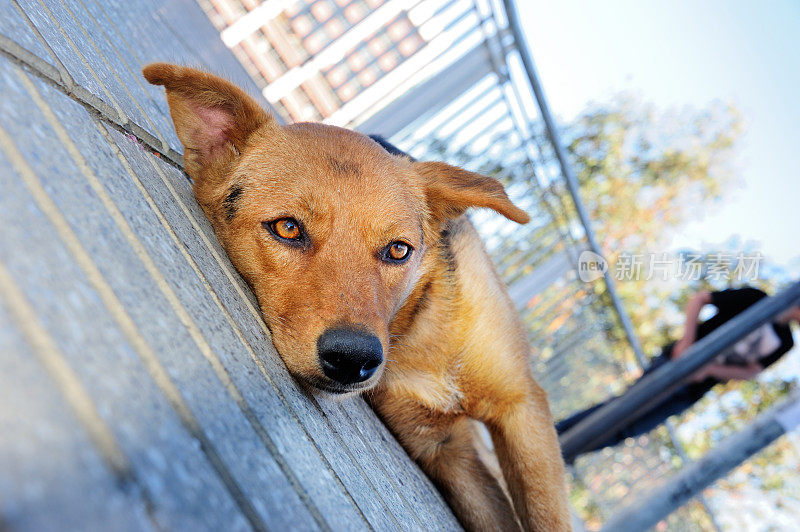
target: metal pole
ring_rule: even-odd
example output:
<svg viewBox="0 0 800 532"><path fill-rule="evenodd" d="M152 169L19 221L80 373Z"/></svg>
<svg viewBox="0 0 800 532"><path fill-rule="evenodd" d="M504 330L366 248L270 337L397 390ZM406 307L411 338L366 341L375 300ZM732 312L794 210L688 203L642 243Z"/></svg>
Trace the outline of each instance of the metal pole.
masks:
<svg viewBox="0 0 800 532"><path fill-rule="evenodd" d="M600 442L646 412L696 371L709 362L723 350L784 310L800 302L800 281L795 283L777 295L763 299L721 326L688 348L684 356L666 364L641 379L622 396L590 415L561 436L560 441L565 460L570 461L584 450Z"/></svg>
<svg viewBox="0 0 800 532"><path fill-rule="evenodd" d="M702 459L688 466L672 477L662 486L637 499L635 503L625 508L606 523L601 530L607 532L635 532L648 530L699 492L784 434L790 431L800 423L800 390L795 390L788 398L759 416L746 428L722 441Z"/></svg>
<svg viewBox="0 0 800 532"><path fill-rule="evenodd" d="M686 453L683 444L677 437L674 426L671 420L667 419L664 424L682 462L682 466L686 466L692 462ZM713 528L716 532L720 532L721 530L716 517L702 492L696 496L698 500L707 514L711 522Z"/></svg>
<svg viewBox="0 0 800 532"><path fill-rule="evenodd" d="M515 39L525 71L538 104L548 137L554 149L559 165L576 208L580 220L585 232L590 249L595 253L602 256L602 250L598 244L585 207L580 197L578 181L567 160L566 154L562 146L556 125L549 108L549 105L540 82L526 41L519 22L518 14L513 0L503 0L509 25ZM644 365L646 360L630 319L622 304L616 289L614 281L607 268L603 275L609 296L636 357L640 365Z"/></svg>

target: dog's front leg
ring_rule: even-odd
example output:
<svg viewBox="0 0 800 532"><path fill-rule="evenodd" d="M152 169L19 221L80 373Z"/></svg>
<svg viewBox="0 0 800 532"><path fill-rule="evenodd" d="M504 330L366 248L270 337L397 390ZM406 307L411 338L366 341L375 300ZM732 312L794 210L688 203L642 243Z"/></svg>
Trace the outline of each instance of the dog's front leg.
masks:
<svg viewBox="0 0 800 532"><path fill-rule="evenodd" d="M513 509L498 482L480 458L474 443L474 432L467 417L461 417L433 439L421 441L417 460L429 476L436 481L454 512L467 530L480 531L510 530L518 531L519 527Z"/></svg>
<svg viewBox="0 0 800 532"><path fill-rule="evenodd" d="M559 445L544 391L537 384L532 382L532 391L524 395L523 399L500 405L485 422L490 430L498 459L513 499L515 507L525 529L549 532L571 530L570 517L565 486L565 473Z"/></svg>
<svg viewBox="0 0 800 532"><path fill-rule="evenodd" d="M369 398L372 405L409 454L437 485L464 528L472 531L519 530L519 526L512 506L497 480L482 461L474 444L474 432L470 420L464 415L438 415L428 410L398 399L388 400L378 394Z"/></svg>

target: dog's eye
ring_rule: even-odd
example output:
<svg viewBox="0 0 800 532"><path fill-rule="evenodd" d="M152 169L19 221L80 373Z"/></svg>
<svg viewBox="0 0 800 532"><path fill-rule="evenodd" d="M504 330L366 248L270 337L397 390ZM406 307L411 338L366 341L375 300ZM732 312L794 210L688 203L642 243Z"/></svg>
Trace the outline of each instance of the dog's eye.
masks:
<svg viewBox="0 0 800 532"><path fill-rule="evenodd" d="M295 240L300 237L300 231L299 225L294 219L282 219L275 222L273 222L275 233L282 238Z"/></svg>
<svg viewBox="0 0 800 532"><path fill-rule="evenodd" d="M292 218L282 218L271 222L263 222L262 225L274 236L280 240L292 243L301 243L305 238L305 236L298 221Z"/></svg>
<svg viewBox="0 0 800 532"><path fill-rule="evenodd" d="M413 249L409 244L401 241L396 241L389 244L384 250L382 259L387 262L400 263L405 262L410 256Z"/></svg>

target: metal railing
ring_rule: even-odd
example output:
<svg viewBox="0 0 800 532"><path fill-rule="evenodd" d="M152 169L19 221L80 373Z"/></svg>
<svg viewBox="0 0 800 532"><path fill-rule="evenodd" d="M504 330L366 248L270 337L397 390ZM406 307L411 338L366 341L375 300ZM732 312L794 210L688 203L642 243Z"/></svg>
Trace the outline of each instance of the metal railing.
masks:
<svg viewBox="0 0 800 532"><path fill-rule="evenodd" d="M570 462L581 452L603 441L606 437L635 420L661 401L672 391L683 384L686 379L732 345L783 311L800 303L800 281L776 295L761 300L689 347L684 355L658 368L640 380L623 395L587 417L561 436L560 441L565 459Z"/></svg>
<svg viewBox="0 0 800 532"><path fill-rule="evenodd" d="M744 429L720 442L715 449L696 462L684 468L663 485L642 496L615 515L603 525L602 532L637 532L649 529L700 491L728 473L749 458L800 424L800 390L795 389L789 397L759 416Z"/></svg>
<svg viewBox="0 0 800 532"><path fill-rule="evenodd" d="M604 253L598 244L592 224L587 211L581 198L577 179L568 161L543 88L540 82L520 24L515 4L512 0L503 0L511 30L530 84L537 101L546 133L553 147L558 163L586 236L590 250L599 255ZM618 295L614 281L609 270L607 268L602 274L613 306L637 359L640 364L645 364L646 360L630 319Z"/></svg>

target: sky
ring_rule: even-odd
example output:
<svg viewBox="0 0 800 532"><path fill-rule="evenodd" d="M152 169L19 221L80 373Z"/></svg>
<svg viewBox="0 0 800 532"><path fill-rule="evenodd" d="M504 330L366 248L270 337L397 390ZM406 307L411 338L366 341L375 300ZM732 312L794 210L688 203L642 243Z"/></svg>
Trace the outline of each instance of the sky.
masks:
<svg viewBox="0 0 800 532"><path fill-rule="evenodd" d="M590 102L605 102L619 92L631 92L660 109L681 108L690 105L699 109L716 100L734 104L744 117L745 129L739 147L740 180L721 202L706 209L698 209L695 218L677 230L667 251L683 248L705 250L738 235L742 241L755 243L765 257L800 275L800 170L797 158L800 154L800 89L800 0L768 0L761 2L738 0L668 1L571 1L517 0L517 4L524 31L552 109L559 120L570 121Z"/></svg>

